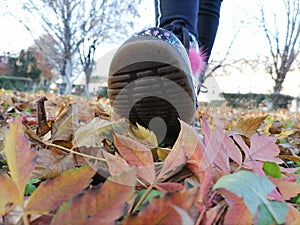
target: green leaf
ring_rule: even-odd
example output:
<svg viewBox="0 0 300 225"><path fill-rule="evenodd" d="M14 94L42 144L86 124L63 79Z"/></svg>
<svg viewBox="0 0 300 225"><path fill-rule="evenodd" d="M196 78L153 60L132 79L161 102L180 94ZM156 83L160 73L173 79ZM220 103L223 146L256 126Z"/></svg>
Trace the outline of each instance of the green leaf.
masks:
<svg viewBox="0 0 300 225"><path fill-rule="evenodd" d="M264 162L263 167L263 169L268 177L269 176L276 178L281 178L282 174L281 176L280 168L277 163L273 162Z"/></svg>
<svg viewBox="0 0 300 225"><path fill-rule="evenodd" d="M223 188L233 193L239 197L242 197L246 205L250 211L253 218L254 218L259 207L259 205L261 210L267 209L269 217L268 219L276 221L279 224L285 221L285 217L286 213L282 212L278 212L282 208L276 208L277 205L267 199L268 194L275 189L275 185L269 180L265 177L260 176L251 172L245 171L240 171L236 173L224 176L217 181L213 188L214 189Z"/></svg>
<svg viewBox="0 0 300 225"><path fill-rule="evenodd" d="M153 199L157 197L162 197L165 195L161 192L156 190L151 190L151 191L144 200L141 205L138 209L139 210L143 205L149 201L149 202ZM135 205L136 205L144 194L145 194L146 190L147 189L142 189L144 190L139 191L137 196L135 200Z"/></svg>
<svg viewBox="0 0 300 225"><path fill-rule="evenodd" d="M263 204L259 205L258 210L258 225L273 224L284 224L286 215L289 210L289 208L285 203L276 201L269 201L268 206ZM268 207L274 209L276 213L277 220L273 217L268 208Z"/></svg>
<svg viewBox="0 0 300 225"><path fill-rule="evenodd" d="M23 194L28 195L29 195L33 193L36 189L36 186L33 184L40 182L40 179L34 178L32 179L30 179L26 185L25 188L25 193Z"/></svg>

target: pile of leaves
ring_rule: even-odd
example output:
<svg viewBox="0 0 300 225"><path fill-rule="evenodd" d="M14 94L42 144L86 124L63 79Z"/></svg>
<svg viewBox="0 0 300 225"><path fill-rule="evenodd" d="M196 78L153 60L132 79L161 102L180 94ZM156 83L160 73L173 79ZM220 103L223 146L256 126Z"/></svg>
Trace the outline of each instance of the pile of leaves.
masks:
<svg viewBox="0 0 300 225"><path fill-rule="evenodd" d="M199 109L200 131L180 120L181 130L174 146L160 146L154 133L138 125L131 125L125 120L116 118L111 112L107 99L85 99L72 96L14 93L1 91L0 167L1 171L0 212L4 224L120 224L124 225L147 224L269 224L300 224L300 186L299 153L300 139L299 114L287 114L281 111L274 113L236 111L230 108L221 108L217 117L215 109L203 108Z"/></svg>

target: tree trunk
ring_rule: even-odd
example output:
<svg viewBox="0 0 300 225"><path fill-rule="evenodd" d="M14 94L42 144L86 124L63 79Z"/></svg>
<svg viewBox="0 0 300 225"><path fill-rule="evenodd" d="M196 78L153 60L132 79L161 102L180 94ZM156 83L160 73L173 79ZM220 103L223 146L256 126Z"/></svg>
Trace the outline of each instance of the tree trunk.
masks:
<svg viewBox="0 0 300 225"><path fill-rule="evenodd" d="M70 59L66 59L65 74L66 88L64 94L70 94L72 93L73 83L71 78L72 76L72 68L71 61Z"/></svg>

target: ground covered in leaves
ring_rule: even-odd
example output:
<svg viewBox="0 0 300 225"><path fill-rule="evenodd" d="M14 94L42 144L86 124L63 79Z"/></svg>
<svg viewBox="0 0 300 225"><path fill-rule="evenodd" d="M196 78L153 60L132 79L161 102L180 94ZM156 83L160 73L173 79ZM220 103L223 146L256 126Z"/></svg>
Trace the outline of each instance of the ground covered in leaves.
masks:
<svg viewBox="0 0 300 225"><path fill-rule="evenodd" d="M1 185L0 198L0 224L120 224L124 225L149 224L183 224L187 225L198 224L291 224L295 225L300 224L300 114L282 110L274 112L265 112L253 109L249 110L240 110L229 108L225 104L217 108L208 106L200 107L198 114L200 128L194 128L180 120L181 130L176 143L172 146L161 146L152 132L138 125L133 126L123 119L113 115L107 99L92 98L88 99L73 96L47 95L43 93L31 94L9 92L0 90L0 181Z"/></svg>

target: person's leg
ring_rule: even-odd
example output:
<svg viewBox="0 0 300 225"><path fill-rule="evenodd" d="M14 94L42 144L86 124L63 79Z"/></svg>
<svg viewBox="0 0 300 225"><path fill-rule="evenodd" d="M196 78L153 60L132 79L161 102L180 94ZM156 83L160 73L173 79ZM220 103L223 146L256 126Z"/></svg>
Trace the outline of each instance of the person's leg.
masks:
<svg viewBox="0 0 300 225"><path fill-rule="evenodd" d="M199 6L198 17L198 37L201 47L202 45L206 54L206 60L207 62L209 58L213 47L216 35L218 29L220 13L221 4L222 0L200 0Z"/></svg>
<svg viewBox="0 0 300 225"><path fill-rule="evenodd" d="M175 22L176 23L180 23L191 33L192 33L196 38L198 34L197 29L198 11L199 5L199 0L155 0L156 26L164 28L169 25Z"/></svg>

